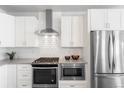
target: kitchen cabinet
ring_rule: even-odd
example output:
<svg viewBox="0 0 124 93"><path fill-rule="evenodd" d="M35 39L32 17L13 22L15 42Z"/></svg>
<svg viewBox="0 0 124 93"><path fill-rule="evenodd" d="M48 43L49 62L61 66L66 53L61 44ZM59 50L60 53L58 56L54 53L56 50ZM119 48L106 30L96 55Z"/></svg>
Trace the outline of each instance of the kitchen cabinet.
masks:
<svg viewBox="0 0 124 93"><path fill-rule="evenodd" d="M83 16L62 16L61 25L61 46L64 47L83 47L84 46L83 37Z"/></svg>
<svg viewBox="0 0 124 93"><path fill-rule="evenodd" d="M17 88L32 88L32 72L31 65L29 64L18 64L17 67Z"/></svg>
<svg viewBox="0 0 124 93"><path fill-rule="evenodd" d="M121 26L121 10L119 9L93 9L89 10L89 17L90 21L89 22L91 31L92 30L117 30L122 29Z"/></svg>
<svg viewBox="0 0 124 93"><path fill-rule="evenodd" d="M7 88L7 65L1 65L0 68L0 88Z"/></svg>
<svg viewBox="0 0 124 93"><path fill-rule="evenodd" d="M90 10L89 14L90 12L90 25L92 30L100 30L105 29L105 11L106 13L105 9L94 9Z"/></svg>
<svg viewBox="0 0 124 93"><path fill-rule="evenodd" d="M59 81L59 88L87 88L88 86L87 87L87 82L85 81L71 81L65 80L67 81Z"/></svg>
<svg viewBox="0 0 124 93"><path fill-rule="evenodd" d="M124 29L124 9L121 9L121 27L123 31Z"/></svg>
<svg viewBox="0 0 124 93"><path fill-rule="evenodd" d="M3 64L5 65L1 65L0 68L0 88L16 88L16 65L14 64Z"/></svg>
<svg viewBox="0 0 124 93"><path fill-rule="evenodd" d="M2 13L0 13L0 47L14 47L15 45L15 17L13 16Z"/></svg>
<svg viewBox="0 0 124 93"><path fill-rule="evenodd" d="M27 16L29 17L16 17L16 36L15 34L16 40L16 47L38 47L38 38L36 34L35 33L36 30L38 30L37 27L38 29L37 25L38 27L38 22L36 18L31 16Z"/></svg>
<svg viewBox="0 0 124 93"><path fill-rule="evenodd" d="M16 78L16 64L8 64L7 67L7 88L16 88L16 81L17 83Z"/></svg>
<svg viewBox="0 0 124 93"><path fill-rule="evenodd" d="M121 11L118 9L107 9L107 18L108 16L107 20L106 24L107 22L107 28L111 30L115 29L116 30L120 29L121 27Z"/></svg>

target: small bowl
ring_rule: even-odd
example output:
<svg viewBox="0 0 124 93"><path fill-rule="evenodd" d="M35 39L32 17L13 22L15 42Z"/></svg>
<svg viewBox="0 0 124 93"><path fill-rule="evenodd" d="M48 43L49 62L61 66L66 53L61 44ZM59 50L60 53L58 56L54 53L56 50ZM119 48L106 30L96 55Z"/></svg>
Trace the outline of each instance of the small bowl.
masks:
<svg viewBox="0 0 124 93"><path fill-rule="evenodd" d="M70 60L70 56L65 56L66 61L67 60Z"/></svg>
<svg viewBox="0 0 124 93"><path fill-rule="evenodd" d="M73 60L78 60L80 56L78 55L73 55L71 56Z"/></svg>

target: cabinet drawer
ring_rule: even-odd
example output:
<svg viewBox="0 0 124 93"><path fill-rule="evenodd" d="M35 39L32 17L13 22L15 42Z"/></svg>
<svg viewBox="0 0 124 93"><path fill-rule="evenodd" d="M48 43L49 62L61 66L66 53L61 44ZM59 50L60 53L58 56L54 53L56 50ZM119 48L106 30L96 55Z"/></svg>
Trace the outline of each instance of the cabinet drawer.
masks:
<svg viewBox="0 0 124 93"><path fill-rule="evenodd" d="M29 74L23 73L19 73L18 76L18 78L31 78L32 76L32 75L28 73Z"/></svg>
<svg viewBox="0 0 124 93"><path fill-rule="evenodd" d="M30 82L19 82L17 86L19 88L31 88L32 87L32 83Z"/></svg>
<svg viewBox="0 0 124 93"><path fill-rule="evenodd" d="M60 88L87 88L88 87L86 81L85 83L83 82L78 82L74 81L76 82L65 81L64 82L60 82L59 85Z"/></svg>
<svg viewBox="0 0 124 93"><path fill-rule="evenodd" d="M68 84L64 85L60 85L60 88L87 88L87 85L79 84Z"/></svg>
<svg viewBox="0 0 124 93"><path fill-rule="evenodd" d="M31 71L31 65L17 65L17 70L20 71Z"/></svg>

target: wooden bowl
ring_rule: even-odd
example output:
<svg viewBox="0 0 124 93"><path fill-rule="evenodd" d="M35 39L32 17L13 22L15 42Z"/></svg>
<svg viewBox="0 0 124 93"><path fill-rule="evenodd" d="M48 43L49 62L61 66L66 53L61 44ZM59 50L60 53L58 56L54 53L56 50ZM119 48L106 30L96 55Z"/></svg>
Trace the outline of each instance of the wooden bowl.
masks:
<svg viewBox="0 0 124 93"><path fill-rule="evenodd" d="M65 56L66 61L67 60L70 60L70 56Z"/></svg>
<svg viewBox="0 0 124 93"><path fill-rule="evenodd" d="M80 56L78 55L73 55L71 56L73 60L78 60Z"/></svg>

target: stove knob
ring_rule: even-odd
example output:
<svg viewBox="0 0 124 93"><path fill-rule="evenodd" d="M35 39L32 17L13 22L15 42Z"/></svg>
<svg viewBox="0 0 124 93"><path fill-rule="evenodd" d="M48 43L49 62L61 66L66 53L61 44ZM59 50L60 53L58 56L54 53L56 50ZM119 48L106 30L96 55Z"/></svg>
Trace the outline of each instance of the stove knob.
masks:
<svg viewBox="0 0 124 93"><path fill-rule="evenodd" d="M54 80L51 80L51 82L54 82Z"/></svg>

